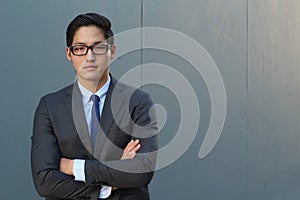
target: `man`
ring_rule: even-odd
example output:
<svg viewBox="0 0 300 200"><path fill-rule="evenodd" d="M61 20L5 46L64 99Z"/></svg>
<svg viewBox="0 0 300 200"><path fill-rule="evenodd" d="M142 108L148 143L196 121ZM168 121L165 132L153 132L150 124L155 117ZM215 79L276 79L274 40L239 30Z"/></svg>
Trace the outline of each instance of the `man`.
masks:
<svg viewBox="0 0 300 200"><path fill-rule="evenodd" d="M67 58L71 61L77 74L78 80L73 84L54 93L49 94L41 98L35 114L32 140L31 159L33 179L37 192L48 200L77 199L142 200L150 199L147 186L152 178L155 166L157 145L157 122L152 108L153 104L148 94L138 89L132 88L116 80L109 72L110 61L117 53L110 21L105 17L95 13L79 14L69 25L66 32L67 47L66 52Z"/></svg>

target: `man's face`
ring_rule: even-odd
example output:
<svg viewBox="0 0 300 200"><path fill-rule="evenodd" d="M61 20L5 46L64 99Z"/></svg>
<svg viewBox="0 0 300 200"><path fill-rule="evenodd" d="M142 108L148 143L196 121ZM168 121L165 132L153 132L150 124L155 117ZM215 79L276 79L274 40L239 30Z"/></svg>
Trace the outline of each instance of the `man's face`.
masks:
<svg viewBox="0 0 300 200"><path fill-rule="evenodd" d="M78 79L81 83L88 82L99 82L101 78L101 80L106 80L108 76L108 70L110 63L111 59L115 56L115 45L112 45L105 55L94 55L90 48L86 55L80 56L73 55L70 48L66 48L67 57L72 63L77 74ZM72 46L79 45L84 45L89 46L97 44L101 42L107 44L105 37L101 29L95 26L81 26L76 32L74 36Z"/></svg>

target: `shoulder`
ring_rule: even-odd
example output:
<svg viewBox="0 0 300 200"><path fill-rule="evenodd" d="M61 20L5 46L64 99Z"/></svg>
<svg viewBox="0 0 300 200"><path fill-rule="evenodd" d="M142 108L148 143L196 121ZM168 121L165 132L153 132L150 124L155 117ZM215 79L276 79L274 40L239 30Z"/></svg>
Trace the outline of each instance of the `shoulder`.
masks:
<svg viewBox="0 0 300 200"><path fill-rule="evenodd" d="M50 99L59 97L65 95L71 95L72 93L73 88L74 84L71 84L63 88L53 92L47 94L42 97L42 99Z"/></svg>
<svg viewBox="0 0 300 200"><path fill-rule="evenodd" d="M41 97L40 102L40 103L49 104L56 104L58 103L72 94L74 83L63 88L53 92L47 94Z"/></svg>
<svg viewBox="0 0 300 200"><path fill-rule="evenodd" d="M41 97L39 102L36 108L36 116L39 116L39 114L48 113L51 111L51 112L55 112L61 110L65 97L66 99L68 95L72 93L73 84L70 85L54 92L49 93Z"/></svg>
<svg viewBox="0 0 300 200"><path fill-rule="evenodd" d="M150 94L142 89L133 87L112 77L112 79L113 89L120 93L125 97L131 99L129 100L135 102L139 101L138 102L147 100L151 100Z"/></svg>

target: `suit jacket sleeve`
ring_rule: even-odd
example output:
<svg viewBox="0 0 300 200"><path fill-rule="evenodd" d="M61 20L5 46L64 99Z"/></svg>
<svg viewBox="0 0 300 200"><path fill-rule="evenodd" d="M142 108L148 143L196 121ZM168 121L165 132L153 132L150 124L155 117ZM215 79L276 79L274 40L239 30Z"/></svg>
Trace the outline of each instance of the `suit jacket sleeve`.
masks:
<svg viewBox="0 0 300 200"><path fill-rule="evenodd" d="M148 94L144 92L139 91L134 94L129 107L131 116L134 123L138 124L140 128L137 130L133 129L132 138L138 138L142 146L138 153L134 159L108 161L86 160L85 169L86 181L88 185L96 186L102 184L108 185L120 188L129 188L144 187L148 185L152 178L155 168L158 144L157 143L157 125L156 114L154 110L149 115L150 108L154 105Z"/></svg>
<svg viewBox="0 0 300 200"><path fill-rule="evenodd" d="M38 106L35 114L33 132L32 140L31 157L32 173L35 186L38 192L41 196L68 199L73 199L80 198L85 195L97 197L99 191L99 187L90 187L85 185L85 183L81 182L74 181L74 177L65 174L59 171L60 161L60 151L58 145L49 116L47 109L46 99L42 98Z"/></svg>

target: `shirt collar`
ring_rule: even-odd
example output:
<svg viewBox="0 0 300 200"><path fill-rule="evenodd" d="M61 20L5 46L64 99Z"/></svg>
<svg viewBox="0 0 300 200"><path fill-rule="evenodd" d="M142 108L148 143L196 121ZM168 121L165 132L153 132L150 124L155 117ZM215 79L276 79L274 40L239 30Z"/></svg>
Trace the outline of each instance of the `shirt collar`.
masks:
<svg viewBox="0 0 300 200"><path fill-rule="evenodd" d="M91 95L95 94L99 96L100 97L100 101L104 101L104 100L106 96L107 91L108 91L111 80L110 76L108 76L108 79L104 85L95 93L94 93L87 89L78 81L77 81L79 89L82 95L83 106L90 102L91 96Z"/></svg>

